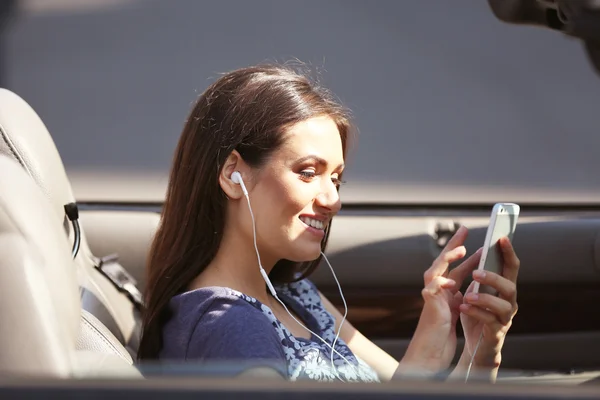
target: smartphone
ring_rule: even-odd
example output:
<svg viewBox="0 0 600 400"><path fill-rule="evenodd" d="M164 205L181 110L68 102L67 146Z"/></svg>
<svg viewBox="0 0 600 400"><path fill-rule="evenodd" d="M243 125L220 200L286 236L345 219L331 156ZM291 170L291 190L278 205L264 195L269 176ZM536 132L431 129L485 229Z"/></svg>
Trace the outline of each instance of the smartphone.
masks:
<svg viewBox="0 0 600 400"><path fill-rule="evenodd" d="M493 206L490 220L485 239L480 262L477 269L489 271L502 275L503 259L498 242L500 238L507 237L512 241L517 224L520 209L519 205L512 203L498 203ZM486 285L482 285L475 281L473 293L486 293L496 295L497 293L495 289Z"/></svg>

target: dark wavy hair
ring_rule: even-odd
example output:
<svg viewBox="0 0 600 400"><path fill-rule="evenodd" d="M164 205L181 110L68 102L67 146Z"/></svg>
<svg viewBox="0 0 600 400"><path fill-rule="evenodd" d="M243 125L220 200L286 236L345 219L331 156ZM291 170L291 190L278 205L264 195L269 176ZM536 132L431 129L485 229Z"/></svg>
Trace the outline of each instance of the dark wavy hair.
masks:
<svg viewBox="0 0 600 400"><path fill-rule="evenodd" d="M223 236L227 199L218 182L218 177L225 161L233 150L237 150L246 163L258 169L283 142L285 129L297 123L318 116L329 116L337 125L341 137L345 158L350 130L349 114L328 91L307 76L288 66L272 65L261 65L236 70L223 75L199 97L187 120L175 152L169 183L160 223L151 246L147 268L148 275L143 316L142 336L137 359L146 360L158 358L162 345L162 328L169 318L168 304L172 297L185 291L191 283L215 257ZM321 258L308 262L278 261L269 275L273 282L290 282L305 278L313 272L320 262ZM324 251L329 235L329 227L321 246Z"/></svg>

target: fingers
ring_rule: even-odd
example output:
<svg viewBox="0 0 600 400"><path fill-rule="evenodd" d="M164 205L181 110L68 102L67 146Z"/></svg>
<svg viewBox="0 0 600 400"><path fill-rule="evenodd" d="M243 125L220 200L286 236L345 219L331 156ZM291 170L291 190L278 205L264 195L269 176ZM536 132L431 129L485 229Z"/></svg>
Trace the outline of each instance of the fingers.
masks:
<svg viewBox="0 0 600 400"><path fill-rule="evenodd" d="M520 262L509 240L505 237L500 239L498 243L502 252L503 262L503 271L502 275L488 271L478 270L472 271L473 279L463 298L463 303L459 307L460 312L468 317L463 324L472 328L475 321L483 325L484 341L482 348L487 348L493 357L491 365L499 365L499 353L506 334L512 325L512 321L517 312L518 308L516 301L517 295L516 283ZM492 287L498 291L498 296L485 293L473 293L475 282ZM451 276L458 281L457 275Z"/></svg>
<svg viewBox="0 0 600 400"><path fill-rule="evenodd" d="M503 269L503 276L507 279L513 282L516 282L520 266L520 261L516 254L512 245L510 241L507 237L502 237L499 241L500 248L502 253L502 257L504 262Z"/></svg>
<svg viewBox="0 0 600 400"><path fill-rule="evenodd" d="M497 319L496 315L491 312L474 305L466 303L462 303L459 308L460 312L472 317L490 328L493 332L497 332L502 330L503 326L499 320Z"/></svg>
<svg viewBox="0 0 600 400"><path fill-rule="evenodd" d="M453 280L457 282L457 287L460 288L463 282L466 278L479 264L481 257L482 252L482 248L480 248L472 255L466 260L457 267L450 272L448 277Z"/></svg>
<svg viewBox="0 0 600 400"><path fill-rule="evenodd" d="M460 226L459 228L453 236L448 242L445 247L444 250L450 250L455 248L463 244L468 234L468 229L464 226Z"/></svg>
<svg viewBox="0 0 600 400"><path fill-rule="evenodd" d="M430 268L424 273L424 282L427 286L434 278L438 276L442 276L446 275L448 268L450 264L461 259L465 256L466 252L466 248L464 246L460 246L454 249L444 252L442 252L438 258L434 262Z"/></svg>
<svg viewBox="0 0 600 400"><path fill-rule="evenodd" d="M497 290L500 298L505 300L512 304L516 304L517 292L516 283L504 277L492 272L483 270L475 270L473 273L473 279L481 284L487 285Z"/></svg>
<svg viewBox="0 0 600 400"><path fill-rule="evenodd" d="M426 287L435 277L445 275L450 264L464 257L466 253L466 248L462 245L467 237L468 231L466 227L461 226L447 244L440 254L434 261L431 267L425 272L424 277Z"/></svg>
<svg viewBox="0 0 600 400"><path fill-rule="evenodd" d="M493 315L495 319L503 325L508 325L516 313L516 306L505 300L495 296L483 293L469 293L464 296L464 301L469 305L475 306Z"/></svg>
<svg viewBox="0 0 600 400"><path fill-rule="evenodd" d="M434 297L439 294L442 289L452 289L457 286L454 280L446 278L441 276L436 276L438 277L433 278L431 282L427 285L425 287L422 291L422 295L425 301L430 298Z"/></svg>
<svg viewBox="0 0 600 400"><path fill-rule="evenodd" d="M465 292L465 296L468 293L473 292L475 284L475 281L472 281L469 285L466 291Z"/></svg>

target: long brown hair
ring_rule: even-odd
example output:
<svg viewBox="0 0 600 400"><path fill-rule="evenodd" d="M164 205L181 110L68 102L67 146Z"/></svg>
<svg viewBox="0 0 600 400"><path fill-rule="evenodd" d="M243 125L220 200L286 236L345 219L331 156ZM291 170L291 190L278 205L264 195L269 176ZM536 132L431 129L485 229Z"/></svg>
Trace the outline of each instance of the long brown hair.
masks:
<svg viewBox="0 0 600 400"><path fill-rule="evenodd" d="M172 297L183 292L214 258L222 240L225 223L226 197L217 180L225 160L235 149L251 167L259 168L282 143L285 129L296 123L317 116L328 115L336 122L341 137L345 156L350 126L347 111L334 100L331 94L311 79L288 66L262 65L235 70L224 75L210 86L198 99L187 120L175 152L169 183L160 223L150 250L141 342L137 358L144 360L158 358L162 343L162 328L169 318L168 304ZM301 279L311 274L320 262L320 258L314 261L299 263L281 259L269 274L273 282L289 282ZM321 247L325 249L329 233L329 227Z"/></svg>

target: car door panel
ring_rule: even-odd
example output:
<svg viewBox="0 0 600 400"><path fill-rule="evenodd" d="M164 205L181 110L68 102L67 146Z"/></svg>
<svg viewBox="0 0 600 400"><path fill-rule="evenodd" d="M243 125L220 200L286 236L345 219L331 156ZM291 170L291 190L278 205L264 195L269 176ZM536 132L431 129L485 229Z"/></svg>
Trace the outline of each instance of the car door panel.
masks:
<svg viewBox="0 0 600 400"><path fill-rule="evenodd" d="M441 219L434 217L390 216L355 216L346 214L338 216L333 223L328 250L340 282L348 286L373 287L421 287L423 274L440 252L434 237L433 228ZM596 255L600 248L598 237L600 230L600 219L530 216L526 214L521 216L515 235L514 244L522 263L519 278L519 284L600 282L600 272ZM462 216L458 213L452 220L469 228L470 232L466 244L469 256L482 245L489 220L487 216ZM320 268L312 278L317 283L332 282L328 268Z"/></svg>
<svg viewBox="0 0 600 400"><path fill-rule="evenodd" d="M511 329L502 351L502 370L535 371L556 371L569 374L579 371L600 371L600 331L588 332L573 332L546 334L537 334L515 333ZM374 339L375 343L398 360L404 355L410 339ZM458 342L456 356L452 362L456 363L464 345L464 341L461 337Z"/></svg>
<svg viewBox="0 0 600 400"><path fill-rule="evenodd" d="M600 367L600 318L593 317L600 302L600 211L548 210L523 207L514 239L514 245L521 260L519 279L519 310L503 352L503 366L507 368L534 369L583 368ZM421 208L378 208L347 206L333 222L327 253L343 289L349 308L348 318L358 329L396 357L401 357L416 326L422 306L421 291L423 284L423 273L431 264L456 227L463 224L470 230L466 245L469 255L483 244L491 207ZM147 253L153 233L158 225L160 207L156 205L144 206L111 205L87 207L82 204L81 218L92 250L98 255L118 253L122 263L143 287ZM342 304L337 287L329 269L324 263L311 277L325 295L341 309Z"/></svg>

